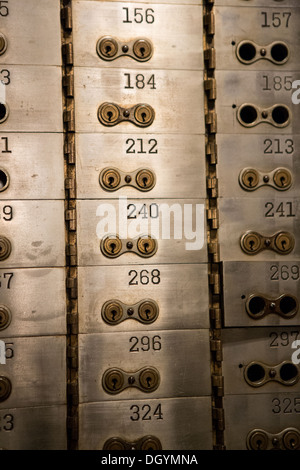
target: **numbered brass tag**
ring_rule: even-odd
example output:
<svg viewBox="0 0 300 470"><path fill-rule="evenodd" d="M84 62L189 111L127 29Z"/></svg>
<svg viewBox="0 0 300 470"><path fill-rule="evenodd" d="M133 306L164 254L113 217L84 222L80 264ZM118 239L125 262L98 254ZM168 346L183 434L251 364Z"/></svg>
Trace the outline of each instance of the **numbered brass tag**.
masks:
<svg viewBox="0 0 300 470"><path fill-rule="evenodd" d="M283 191L287 190L291 187L292 183L292 176L289 170L285 168L277 168L270 172L263 172L259 170L252 168L246 168L242 170L239 176L239 182L242 188L248 191L253 191L263 186L268 186L272 187L277 190Z"/></svg>
<svg viewBox="0 0 300 470"><path fill-rule="evenodd" d="M146 324L150 324L154 322L157 318L159 313L159 308L156 302L149 299L145 299L132 305L128 305L118 300L109 300L103 305L101 313L103 320L107 323L111 325L117 325L127 319L133 319L141 323Z"/></svg>
<svg viewBox="0 0 300 470"><path fill-rule="evenodd" d="M139 127L148 127L153 123L155 116L154 109L150 105L142 103L137 104L131 107L126 108L122 107L115 103L110 103L106 102L101 104L98 110L98 118L100 123L106 126L114 126L122 122L130 122L135 125Z"/></svg>
<svg viewBox="0 0 300 470"><path fill-rule="evenodd" d="M242 248L244 252L250 255L254 255L266 249L272 250L280 254L289 254L293 249L295 244L295 240L293 235L287 232L280 231L271 236L265 236L253 231L249 231L242 235L240 242Z"/></svg>
<svg viewBox="0 0 300 470"><path fill-rule="evenodd" d="M128 441L122 438L118 437L114 437L107 440L103 446L103 450L161 450L162 446L160 440L154 436L148 435L133 441Z"/></svg>
<svg viewBox="0 0 300 470"><path fill-rule="evenodd" d="M283 128L290 124L291 117L291 113L289 109L286 105L282 104L276 104L270 107L266 108L261 107L250 103L245 103L240 106L237 112L237 118L241 125L245 127L253 127L257 125L262 123L266 123L270 124L275 127L279 128Z"/></svg>
<svg viewBox="0 0 300 470"><path fill-rule="evenodd" d="M112 61L120 57L128 56L129 57L140 62L146 62L152 57L153 53L153 45L149 39L141 38L131 40L127 41L122 41L117 38L114 38L110 36L106 36L99 39L97 43L96 50L99 57L104 60L108 61Z"/></svg>
<svg viewBox="0 0 300 470"><path fill-rule="evenodd" d="M135 188L141 191L150 191L155 185L156 180L153 172L149 169L144 168L131 172L125 172L120 170L116 168L106 168L101 171L99 178L100 185L107 191L115 191L123 187L130 186Z"/></svg>
<svg viewBox="0 0 300 470"><path fill-rule="evenodd" d="M299 305L297 298L291 295L283 294L276 298L270 298L262 294L251 294L246 301L246 311L250 317L256 320L261 319L270 314L276 314L286 319L292 318L296 315L298 311Z"/></svg>
<svg viewBox="0 0 300 470"><path fill-rule="evenodd" d="M104 390L108 393L113 394L117 394L130 387L137 388L142 391L148 393L154 392L158 388L160 381L160 377L159 373L156 368L152 367L145 367L135 372L126 372L118 368L112 368L107 370L104 374L102 379L102 383Z"/></svg>
<svg viewBox="0 0 300 470"><path fill-rule="evenodd" d="M127 252L131 252L136 254L142 257L147 258L153 256L156 252L158 247L155 239L150 236L146 235L140 237L136 239L132 239L128 240L121 239L116 235L109 235L101 240L100 244L100 248L103 254L107 257L111 258L115 258Z"/></svg>
<svg viewBox="0 0 300 470"><path fill-rule="evenodd" d="M273 381L283 384L281 385L291 386L295 385L299 380L300 376L300 372L298 367L290 361L284 361L279 364L271 366L257 361L253 361L246 366L244 370L244 377L247 383L253 387L260 387L271 381Z"/></svg>
<svg viewBox="0 0 300 470"><path fill-rule="evenodd" d="M262 429L255 429L249 432L247 436L247 448L250 450L300 450L300 431L295 428L287 428L276 434L268 432Z"/></svg>
<svg viewBox="0 0 300 470"><path fill-rule="evenodd" d="M259 60L267 60L277 65L281 65L286 63L289 58L289 49L287 45L283 42L275 41L270 44L263 46L257 44L253 41L249 40L243 40L237 45L236 49L236 53L238 60L244 64L250 65Z"/></svg>

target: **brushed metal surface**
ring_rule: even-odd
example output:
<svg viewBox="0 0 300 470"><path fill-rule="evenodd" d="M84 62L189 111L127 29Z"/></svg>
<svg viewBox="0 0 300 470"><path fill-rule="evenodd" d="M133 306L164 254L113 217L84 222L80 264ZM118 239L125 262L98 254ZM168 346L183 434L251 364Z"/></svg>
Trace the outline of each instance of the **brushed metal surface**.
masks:
<svg viewBox="0 0 300 470"><path fill-rule="evenodd" d="M46 269L48 268L36 269L33 268L29 269L0 269L0 304L8 307L11 313L11 324L5 329L0 331L0 336L3 338L8 337L49 335L66 334L66 305L65 282L65 272L64 268Z"/></svg>
<svg viewBox="0 0 300 470"><path fill-rule="evenodd" d="M206 198L205 165L205 149L204 136L168 135L170 136L150 134L137 135L133 133L124 135L116 134L78 134L76 143L77 161L77 198L118 198L121 194L129 197L156 198ZM133 171L139 168L149 168L154 172L156 179L155 187L150 191L143 192L131 187L125 187L114 192L106 191L99 185L99 176L102 169L114 167L124 171ZM155 153L148 154L151 149ZM136 153L127 153L128 150Z"/></svg>
<svg viewBox="0 0 300 470"><path fill-rule="evenodd" d="M218 98L216 101L216 112L218 116L222 116L222 119L218 119L218 132L226 134L295 134L299 134L298 124L300 117L300 107L292 103L292 93L291 84L286 85L290 90L281 89L277 91L273 89L269 90L263 90L266 86L266 80L263 76L267 74L269 82L267 86L271 88L275 76L279 76L284 82L284 78L287 74L292 82L300 78L297 71L266 71L268 72L247 70L247 74L245 71L223 71L217 70L215 74L218 87ZM251 128L247 128L240 124L237 118L237 112L240 106L245 103L249 103L265 108L278 104L283 104L289 107L291 119L290 123L285 127L281 128L275 127L268 123L263 122Z"/></svg>
<svg viewBox="0 0 300 470"><path fill-rule="evenodd" d="M175 397L210 395L211 391L210 379L209 348L209 330L159 331L151 333L147 330L136 333L110 333L79 335L79 383L80 403L100 401L106 401L131 400L136 398L145 399L164 397L170 398ZM131 387L114 396L105 392L102 386L102 377L105 371L112 367L120 368L127 372L134 372L146 366L155 367L160 373L160 383L158 389L151 393L146 393L136 388ZM157 335L162 339L156 338L154 339L161 342L161 349L145 351L132 352L128 351L134 345L135 339L130 342L130 338L134 336L140 339L144 336L152 338ZM141 347L140 341L136 347Z"/></svg>
<svg viewBox="0 0 300 470"><path fill-rule="evenodd" d="M1 200L12 199L64 199L64 164L62 156L63 152L63 134L8 133L0 133L0 169L6 170L9 175L10 180L9 187L0 193Z"/></svg>
<svg viewBox="0 0 300 470"><path fill-rule="evenodd" d="M284 262L294 260L299 260L300 253L299 234L300 222L299 213L300 207L298 199L285 197L280 198L268 197L262 198L224 198L219 200L220 229L219 230L220 253L222 261L260 261L264 260L268 261L273 260ZM286 231L292 233L295 239L295 246L291 253L286 255L280 254L272 250L264 250L257 254L253 255L248 255L241 249L240 242L240 238L245 232L254 230L264 235L270 236L279 231ZM280 216L280 212L275 213L281 201L283 204L285 216ZM291 202L295 217L287 217L290 206L285 203ZM275 207L269 213L275 215L266 217L265 215L271 207L270 203Z"/></svg>
<svg viewBox="0 0 300 470"><path fill-rule="evenodd" d="M285 361L291 361L293 352L296 350L291 347L293 341L300 338L300 326L296 327L284 327L238 328L222 329L223 356L223 363L222 370L224 378L224 385L225 395L252 394L259 395L257 394L280 392L300 392L300 381L292 386L287 386L275 381L271 381L259 387L254 387L248 384L244 377L244 369L250 362L255 361L261 362L267 365L275 365Z"/></svg>
<svg viewBox="0 0 300 470"><path fill-rule="evenodd" d="M223 263L224 305L224 318L226 327L253 327L273 325L299 325L300 321L300 310L293 318L287 319L283 318L277 314L270 314L261 319L256 320L250 317L246 311L246 301L248 296L252 294L263 294L267 297L272 298L276 298L283 294L292 295L300 300L300 264L296 262L275 261L251 261L249 262L227 262Z"/></svg>
<svg viewBox="0 0 300 470"><path fill-rule="evenodd" d="M249 432L254 429L259 428L271 433L277 433L288 427L294 427L299 429L300 397L300 393L276 393L272 392L267 394L251 395L233 395L224 397L225 421L225 445L228 450L247 450L246 439Z"/></svg>
<svg viewBox="0 0 300 470"><path fill-rule="evenodd" d="M10 256L5 260L0 262L0 267L20 267L65 266L65 245L64 222L64 201L50 201L5 201L0 204L1 217L0 224L0 235L6 237L11 241L12 249ZM3 207L12 206L13 216L12 220L3 220Z"/></svg>
<svg viewBox="0 0 300 470"><path fill-rule="evenodd" d="M128 7L126 3L99 2L76 0L73 4L73 10L74 66L81 66L119 68L129 67L145 69L172 69L199 70L203 69L202 36L202 7L193 5L155 5L155 9L149 5L141 8L140 4L131 3ZM126 41L136 38L146 38L151 41L154 47L153 57L149 61L141 63L129 57L123 57L110 62L100 59L96 52L97 41L104 36L109 36ZM145 13L150 7L151 18L152 23L147 22ZM139 15L135 17L133 12L137 7Z"/></svg>
<svg viewBox="0 0 300 470"><path fill-rule="evenodd" d="M209 328L207 264L201 265L159 265L156 271L154 266L142 265L135 269L125 266L90 267L78 268L78 308L80 312L79 321L79 333L92 333L129 331L140 331L146 328L150 330L177 329ZM158 303L159 309L159 315L155 322L147 326L135 320L128 319L117 325L111 326L102 321L101 310L104 303L112 299L117 299L127 304L131 305L144 299L151 299ZM155 274L160 276L153 278L153 270ZM152 281L156 282L161 281L155 285Z"/></svg>
<svg viewBox="0 0 300 470"><path fill-rule="evenodd" d="M114 200L106 201L101 201L79 200L77 203L77 215L78 263L80 266L99 265L136 265L145 263L145 258L141 257L134 253L125 253L118 257L113 259L107 257L103 255L100 249L100 240L96 232L98 223L106 219L106 213L103 217L96 214L101 204L110 204L119 218L119 202ZM184 239L174 239L173 223L172 222L170 239L162 238L163 233L160 229L160 237L157 241L158 251L151 257L147 258L147 264L152 265L171 263L201 263L206 262L207 255L205 235L204 238L204 244L201 249L193 250L186 250L186 244L194 243L195 239L191 241ZM174 204L179 204L183 211L185 204L192 204L192 217L187 213L183 218L188 227L191 227L191 217L193 220L193 229L195 230L194 224L196 220L196 204L204 204L204 200L184 200L184 204L180 200L148 200L145 204L143 200L136 200L128 199L125 205L134 204L137 208L136 213L142 210L144 203L149 214L150 212L150 204L167 204L171 207ZM141 214L138 218L132 221L143 222ZM197 217L199 224L203 224L203 220L201 216ZM145 229L142 234L147 235L151 232ZM127 227L133 227L131 219ZM110 220L114 220L112 213L109 214ZM204 234L200 228L198 241L200 238L200 234ZM161 223L161 218L151 220L157 221ZM149 228L148 223L151 219L145 219ZM125 226L121 224L121 230ZM130 211L135 209L131 206ZM184 237L185 230L182 231Z"/></svg>
<svg viewBox="0 0 300 470"><path fill-rule="evenodd" d="M215 43L217 66L218 70L242 70L247 73L250 70L272 70L277 72L297 70L298 66L298 59L300 52L300 36L298 27L300 20L300 10L295 8L287 10L286 6L291 4L291 2L283 2L277 3L273 1L274 9L266 8L250 8L254 5L254 1L240 1L240 4L244 4L245 8L237 8L237 4L234 8L215 8L215 26L216 30L215 39ZM239 43L244 40L250 40L261 46L266 46L274 41L285 42L289 49L290 56L286 63L280 65L272 63L268 60L259 60L252 64L246 65L240 62L236 55L236 49ZM281 26L277 27L272 27L272 15L275 11L279 20L275 21L276 26L281 21ZM292 14L289 18L285 15L282 15L283 12ZM261 6L267 7L267 1L263 2ZM267 23L265 17L261 12L267 13ZM263 27L264 23L270 25L269 27ZM299 2L295 2L294 6L299 6ZM258 56L261 48L258 46ZM288 71L286 74L291 75Z"/></svg>
<svg viewBox="0 0 300 470"><path fill-rule="evenodd" d="M290 6L295 7L299 6L298 0L215 0L215 2L216 6L220 5L221 6L236 6L240 7L243 6L250 7L248 6L259 7L273 7L275 8L277 12L279 8L282 7Z"/></svg>
<svg viewBox="0 0 300 470"><path fill-rule="evenodd" d="M2 68L9 71L10 75L10 82L7 86L2 86L0 92L1 102L5 101L7 103L9 110L8 118L0 126L1 132L26 132L30 131L37 132L62 132L62 100L61 89L62 73L60 67L33 66L23 66L2 64Z"/></svg>
<svg viewBox="0 0 300 470"><path fill-rule="evenodd" d="M106 440L112 437L121 437L131 440L147 435L153 435L161 441L162 448L166 450L179 450L212 449L211 406L209 397L162 399L153 399L145 397L143 400L125 401L83 404L79 405L79 450L101 450ZM158 406L162 413L161 419L157 419L160 415L153 416ZM143 421L143 418L148 410L148 415Z"/></svg>
<svg viewBox="0 0 300 470"><path fill-rule="evenodd" d="M244 197L248 199L264 198L269 196L280 199L298 196L300 180L300 163L297 157L297 150L300 145L300 137L296 135L271 135L267 134L263 135L235 135L217 134L217 142L219 155L223 158L219 158L217 167L219 196L224 198L229 197ZM239 175L242 170L247 167L254 168L258 170L267 172L282 166L290 171L293 179L292 187L286 191L282 192L268 186L264 186L254 191L247 191L242 188L239 183Z"/></svg>
<svg viewBox="0 0 300 470"><path fill-rule="evenodd" d="M67 450L67 445L66 426L67 412L65 404L57 406L51 406L4 409L0 411L1 441L1 448L8 450Z"/></svg>
<svg viewBox="0 0 300 470"><path fill-rule="evenodd" d="M112 67L108 69L77 67L74 72L75 84L75 97L76 101L75 114L76 131L92 133L122 133L126 132L145 133L145 129L140 128L129 122L123 122L111 128L100 124L97 115L99 106L105 102L113 102L126 107L130 107L139 103L147 103L155 109L155 118L153 123L148 127L146 132L184 134L204 134L203 89L203 72L199 71L159 70L144 72L147 82L153 73L155 77L156 89L152 89L148 86L142 89L135 88L131 89L124 89L127 83L125 73L130 73L133 81L136 75L140 73L140 69L118 69Z"/></svg>
<svg viewBox="0 0 300 470"><path fill-rule="evenodd" d="M59 0L26 0L26 7L23 0L14 0L7 2L2 2L3 7L1 12L5 15L7 6L9 12L6 16L1 16L1 24L0 31L7 37L8 45L6 52L0 58L0 63L32 65L61 65L61 57L60 50L61 46L60 29L60 4Z"/></svg>
<svg viewBox="0 0 300 470"><path fill-rule="evenodd" d="M63 336L41 337L11 338L5 338L6 350L6 364L0 364L0 375L7 377L11 381L12 389L10 396L4 401L0 403L0 408L3 409L16 407L20 408L33 406L44 405L62 404L66 403L66 338Z"/></svg>

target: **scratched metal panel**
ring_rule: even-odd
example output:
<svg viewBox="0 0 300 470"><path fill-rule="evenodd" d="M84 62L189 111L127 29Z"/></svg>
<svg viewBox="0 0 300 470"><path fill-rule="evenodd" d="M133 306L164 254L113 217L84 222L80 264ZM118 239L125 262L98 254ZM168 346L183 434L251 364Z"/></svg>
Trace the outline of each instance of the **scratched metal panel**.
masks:
<svg viewBox="0 0 300 470"><path fill-rule="evenodd" d="M217 134L217 141L219 158L217 167L218 173L218 181L219 197L244 197L248 199L264 198L269 196L279 198L297 197L299 193L300 179L300 162L297 156L297 151L300 145L300 136L282 135L261 135L233 135L224 135ZM263 186L253 191L248 191L242 188L239 182L239 175L244 168L254 168L261 172L267 173L279 168L285 168L290 171L292 178L292 185L287 191L279 191L269 186Z"/></svg>
<svg viewBox="0 0 300 470"><path fill-rule="evenodd" d="M247 72L250 70L274 70L278 71L287 70L297 70L299 62L298 58L300 54L300 35L299 31L300 13L299 9L285 9L280 8L274 3L276 8L272 9L250 8L215 8L215 26L216 30L215 39L215 43L217 66L218 70L243 70ZM267 46L275 41L284 42L289 50L289 59L283 64L272 63L270 60L259 60L251 64L245 64L239 61L236 54L237 47L241 41L252 41L257 44L257 57L261 57L260 52L261 48ZM272 14L277 11L275 23L276 27L272 26ZM291 12L291 16L286 14ZM291 75L288 71L286 75ZM247 4L251 4L248 0Z"/></svg>
<svg viewBox="0 0 300 470"><path fill-rule="evenodd" d="M26 6L24 6L24 0L14 0L7 2L1 2L1 33L5 35L8 44L6 51L0 58L0 63L38 65L61 65L60 10L60 4L59 0L26 0Z"/></svg>
<svg viewBox="0 0 300 470"><path fill-rule="evenodd" d="M113 401L146 398L196 396L211 395L210 376L209 330L202 330L164 331L157 331L152 334L148 330L140 331L137 336L130 333L110 333L79 335L79 384L80 402ZM136 388L130 387L115 395L108 394L102 386L102 376L107 369L116 367L128 372L134 372L146 366L157 368L160 375L160 383L156 391L150 393L144 392ZM151 348L147 351L142 351L140 341L143 336L150 337L150 344L153 339L161 343L161 349L155 350ZM139 340L138 346L133 348L140 348L138 352L129 352L134 340L129 341L133 336ZM160 348L157 344L154 348Z"/></svg>
<svg viewBox="0 0 300 470"><path fill-rule="evenodd" d="M0 171L7 173L9 178L9 184L7 188L0 193L1 199L64 199L65 194L64 191L63 144L63 134L58 134L10 133L9 135L0 133ZM3 187L2 177L0 172L0 183Z"/></svg>
<svg viewBox="0 0 300 470"><path fill-rule="evenodd" d="M250 394L258 394L280 392L293 392L300 391L300 380L293 385L287 385L274 381L270 381L260 386L253 386L247 383L244 376L246 366L253 361L263 363L269 366L274 366L284 361L292 362L292 355L295 350L291 347L293 342L300 337L300 326L296 327L278 327L244 328L222 329L223 356L222 371L224 378L224 385L225 395ZM300 366L294 366L298 368L298 377L300 373Z"/></svg>
<svg viewBox="0 0 300 470"><path fill-rule="evenodd" d="M0 205L1 223L0 235L5 237L11 242L11 252L7 259L0 261L0 268L13 267L65 266L65 247L64 220L64 201L6 201ZM11 209L7 209L12 207L12 215L5 215L5 212L11 214Z"/></svg>
<svg viewBox="0 0 300 470"><path fill-rule="evenodd" d="M300 216L299 218L300 205L298 199L285 197L279 198L270 197L268 198L257 198L253 199L239 198L224 198L219 200L219 209L220 221L219 236L221 260L226 261L251 261L274 260L279 261L292 260L299 260L300 254L299 232L300 228ZM265 236L271 236L280 231L286 231L292 234L295 239L295 245L292 251L288 254L280 254L270 249L265 249L259 253L251 255L244 252L241 247L240 242L241 236L248 231L255 231ZM281 202L282 204L284 216L282 216L282 212L276 212Z"/></svg>
<svg viewBox="0 0 300 470"><path fill-rule="evenodd" d="M111 326L104 322L101 315L102 306L106 301L114 299L119 300L128 305L132 305L144 299L150 299L158 303L159 313L158 318L147 327L152 330L175 329L209 328L208 297L207 265L167 265L151 266L147 265L140 266L135 271L125 266L91 267L78 269L78 308L80 312L79 329L81 333L96 333L105 332L136 331L145 329L146 325L135 320L129 319L117 325Z"/></svg>
<svg viewBox="0 0 300 470"><path fill-rule="evenodd" d="M0 411L1 435L1 448L7 450L67 450L66 422L67 416L65 404L58 406L16 408L4 409Z"/></svg>
<svg viewBox="0 0 300 470"><path fill-rule="evenodd" d="M79 405L79 450L101 450L107 440L113 437L120 437L129 441L133 441L148 434L154 436L160 440L163 449L168 450L205 450L212 449L211 404L209 397L163 399L149 400L146 396L144 400L110 402ZM146 420L142 419L147 411L149 412ZM158 410L157 416L153 414ZM158 415L160 410L162 414Z"/></svg>
<svg viewBox="0 0 300 470"><path fill-rule="evenodd" d="M207 261L204 213L204 200L184 200L184 204L179 200L162 200L158 203L154 200L149 200L145 203L138 200L123 200L117 201L113 200L107 201L88 201L78 200L77 205L77 221L78 261L79 266L100 265L124 265L143 264L147 258L147 264L184 263L202 263ZM157 241L157 251L153 256L144 258L134 253L127 252L115 258L110 258L103 255L100 248L100 240L109 235L117 232L120 238L127 239L127 235L132 239L136 239L143 235L152 235ZM143 218L144 213L140 211L146 210L148 215L153 210L152 214L156 216L157 205L159 209L158 218ZM176 218L171 217L171 223L168 216L172 207L176 210ZM126 218L135 214L137 218L130 220ZM182 233L179 233L182 225ZM193 235L191 231L193 226Z"/></svg>
<svg viewBox="0 0 300 470"><path fill-rule="evenodd" d="M152 89L148 86L142 89L135 88L126 90L127 80L125 73L130 73L132 80L141 71L137 69L122 69L112 68L106 69L79 67L74 71L75 85L75 97L76 101L75 114L76 132L103 133L122 133L127 132L144 133L146 128L140 128L129 122L123 122L111 128L100 124L98 117L98 107L105 102L112 102L126 107L130 107L139 103L150 104L156 113L154 121L146 130L148 132L160 134L165 133L204 134L203 81L203 72L199 71L159 70L154 70L156 89ZM147 82L152 75L152 71L148 71L144 74Z"/></svg>
<svg viewBox="0 0 300 470"><path fill-rule="evenodd" d="M11 320L9 325L4 329L0 331L1 338L6 337L49 335L66 334L66 315L65 274L64 268L46 269L48 268L38 269L0 269L0 288L1 296L0 305L8 308L11 315Z"/></svg>
<svg viewBox="0 0 300 470"><path fill-rule="evenodd" d="M270 433L278 433L289 427L299 428L300 399L299 393L272 393L256 395L236 395L224 397L225 421L225 429L224 433L226 450L246 450L247 446L246 442L248 433L254 429L262 429Z"/></svg>
<svg viewBox="0 0 300 470"><path fill-rule="evenodd" d="M118 134L78 134L76 143L77 159L77 198L116 198L121 195L130 197L155 198L206 198L205 163L205 149L204 136L188 136L184 135L174 136L141 135L131 134L122 135ZM155 174L156 182L152 190L144 192L132 187L125 187L113 192L104 190L99 183L100 172L105 168L117 168L122 171L129 172L144 168L150 169Z"/></svg>
<svg viewBox="0 0 300 470"><path fill-rule="evenodd" d="M291 87L291 83L299 78L299 72L295 71L284 72L280 71L256 72L247 69L247 73L244 71L216 71L216 79L218 86L218 98L216 101L216 112L218 116L222 116L222 119L218 119L218 132L226 134L299 134L300 106L292 103L292 94L294 90ZM269 123L262 122L252 127L246 127L239 123L237 116L239 107L245 103L255 105L264 108L268 108L276 104L279 105L283 104L289 108L290 122L284 127L280 128L276 127ZM281 78L283 84L285 75L289 76L289 83L286 84L287 90L284 85L280 90L274 89L274 85L275 75ZM268 84L264 77L268 76Z"/></svg>
<svg viewBox="0 0 300 470"><path fill-rule="evenodd" d="M149 5L146 9L134 3L129 6L125 4L107 2L77 1L73 2L73 10L74 66L86 66L123 68L127 67L147 69L171 69L202 70L203 66L202 40L203 36L202 27L203 19L201 6L179 5L175 7L171 5L156 5L154 9ZM110 36L125 42L129 40L143 38L150 40L153 44L154 50L152 58L148 61L141 63L129 57L124 57L111 61L107 61L100 59L96 52L96 46L99 39L105 36ZM147 23L145 10L151 14ZM135 8L138 14L134 15Z"/></svg>
<svg viewBox="0 0 300 470"><path fill-rule="evenodd" d="M3 81L8 84L0 87L0 102L5 103L8 108L8 116L6 120L0 124L0 128L1 132L24 132L28 131L39 132L62 132L62 98L61 91L62 73L60 67L33 66L3 65L1 66L11 74L7 79L7 72L2 73Z"/></svg>
<svg viewBox="0 0 300 470"><path fill-rule="evenodd" d="M264 262L254 261L252 262L227 262L223 263L223 269L225 324L226 327L251 327L274 325L299 325L300 321L300 310L290 319L281 317L277 314L269 314L260 319L254 319L247 314L246 307L247 298L252 294L261 294L268 298L277 298L283 294L295 296L300 301L300 267L299 263L282 261L283 262Z"/></svg>
<svg viewBox="0 0 300 470"><path fill-rule="evenodd" d="M8 378L11 383L11 394L7 399L0 403L0 408L3 409L15 407L25 407L44 405L62 404L66 403L66 338L63 336L48 337L5 338L6 352L6 364L0 364L0 375Z"/></svg>
<svg viewBox="0 0 300 470"><path fill-rule="evenodd" d="M255 7L274 7L274 11L278 11L279 7L284 7L288 6L297 7L299 6L299 0L215 0L216 6L220 5L221 6L238 6L240 7L245 6L250 7L248 6Z"/></svg>

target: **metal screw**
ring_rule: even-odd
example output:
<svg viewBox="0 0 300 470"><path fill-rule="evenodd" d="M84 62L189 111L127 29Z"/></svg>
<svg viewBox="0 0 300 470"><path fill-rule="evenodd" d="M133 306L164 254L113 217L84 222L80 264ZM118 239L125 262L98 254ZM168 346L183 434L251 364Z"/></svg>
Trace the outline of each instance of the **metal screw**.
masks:
<svg viewBox="0 0 300 470"><path fill-rule="evenodd" d="M124 53L128 52L128 48L129 49L127 45L123 45L122 48L123 53Z"/></svg>
<svg viewBox="0 0 300 470"><path fill-rule="evenodd" d="M125 181L128 185L130 183L132 179L130 175L126 175L125 180Z"/></svg>
<svg viewBox="0 0 300 470"><path fill-rule="evenodd" d="M265 56L266 54L266 49L262 48L260 51L261 56Z"/></svg>
<svg viewBox="0 0 300 470"><path fill-rule="evenodd" d="M265 120L268 116L268 115L267 111L263 111L262 114L262 116Z"/></svg>
<svg viewBox="0 0 300 470"><path fill-rule="evenodd" d="M263 180L265 183L269 182L269 176L265 175L263 178Z"/></svg>
<svg viewBox="0 0 300 470"><path fill-rule="evenodd" d="M133 247L133 243L131 242L127 242L126 246L128 250L129 249L132 249Z"/></svg>
<svg viewBox="0 0 300 470"><path fill-rule="evenodd" d="M274 378L276 375L276 370L272 369L269 371L269 374L270 378Z"/></svg>
<svg viewBox="0 0 300 470"><path fill-rule="evenodd" d="M128 308L127 313L127 314L131 316L132 315L134 314L134 309L132 308Z"/></svg>

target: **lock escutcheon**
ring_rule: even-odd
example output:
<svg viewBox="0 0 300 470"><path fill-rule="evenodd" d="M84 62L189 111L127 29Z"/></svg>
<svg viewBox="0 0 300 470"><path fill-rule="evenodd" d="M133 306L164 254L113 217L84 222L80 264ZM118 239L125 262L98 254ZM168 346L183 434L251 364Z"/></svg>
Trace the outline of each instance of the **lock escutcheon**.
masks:
<svg viewBox="0 0 300 470"><path fill-rule="evenodd" d="M121 179L120 173L115 169L111 168L112 169L105 170L101 177L101 181L105 187L106 189L111 190L115 189L120 185Z"/></svg>
<svg viewBox="0 0 300 470"><path fill-rule="evenodd" d="M154 321L157 318L158 314L158 310L156 304L150 301L146 301L141 304L140 305L138 311L139 317L145 322L150 323Z"/></svg>
<svg viewBox="0 0 300 470"><path fill-rule="evenodd" d="M159 375L156 369L152 368L145 368L141 373L139 377L139 381L141 386L144 391L149 392L155 391L159 384Z"/></svg>
<svg viewBox="0 0 300 470"><path fill-rule="evenodd" d="M104 57L103 58L111 59L112 58L117 54L118 50L118 44L116 40L113 38L108 36L100 39L97 44L97 52L101 54L99 55Z"/></svg>
<svg viewBox="0 0 300 470"><path fill-rule="evenodd" d="M116 393L122 389L124 382L124 377L120 370L109 370L105 375L103 378L103 385L106 390L110 393Z"/></svg>
<svg viewBox="0 0 300 470"><path fill-rule="evenodd" d="M280 232L275 238L275 245L278 251L282 253L288 253L292 251L294 247L294 239L289 232Z"/></svg>
<svg viewBox="0 0 300 470"><path fill-rule="evenodd" d="M135 111L135 118L137 122L141 124L146 125L152 122L154 118L154 110L150 106L146 105L143 104L138 106Z"/></svg>
<svg viewBox="0 0 300 470"><path fill-rule="evenodd" d="M281 168L275 172L273 179L276 186L280 189L285 189L289 187L291 185L292 181L291 173L287 170L283 168Z"/></svg>
<svg viewBox="0 0 300 470"><path fill-rule="evenodd" d="M149 236L147 237L141 237L139 238L137 243L137 247L140 253L145 256L145 255L149 256L153 254L156 249L156 241L152 238Z"/></svg>
<svg viewBox="0 0 300 470"><path fill-rule="evenodd" d="M262 241L258 234L257 235L255 232L254 232L243 235L241 241L241 245L243 250L248 254L255 254L261 249L262 245Z"/></svg>
<svg viewBox="0 0 300 470"><path fill-rule="evenodd" d="M254 431L251 435L249 439L249 446L251 450L266 450L268 446L268 438L267 434L262 431Z"/></svg>
<svg viewBox="0 0 300 470"><path fill-rule="evenodd" d="M300 433L295 430L290 430L286 432L283 437L283 443L284 447L288 450L299 450L300 448Z"/></svg>
<svg viewBox="0 0 300 470"><path fill-rule="evenodd" d="M122 243L120 239L116 236L117 237L107 237L101 245L102 248L104 253L105 254L111 257L117 256L120 252L122 248Z"/></svg>
<svg viewBox="0 0 300 470"><path fill-rule="evenodd" d="M155 183L155 180L154 175L151 170L143 169L137 173L136 178L136 182L140 189L147 190L148 190L152 189Z"/></svg>
<svg viewBox="0 0 300 470"><path fill-rule="evenodd" d="M133 47L133 51L136 57L139 59L143 60L148 59L151 55L152 51L152 47L149 41L148 41L144 39L139 39L134 43Z"/></svg>
<svg viewBox="0 0 300 470"><path fill-rule="evenodd" d="M112 103L103 103L100 107L98 112L100 117L105 124L106 125L115 125L115 124L118 120L120 116L120 112L117 106Z"/></svg>
<svg viewBox="0 0 300 470"><path fill-rule="evenodd" d="M123 309L119 302L113 301L111 302L107 302L104 307L102 311L102 315L103 315L105 321L109 324L114 325L118 323L121 319L123 315Z"/></svg>

